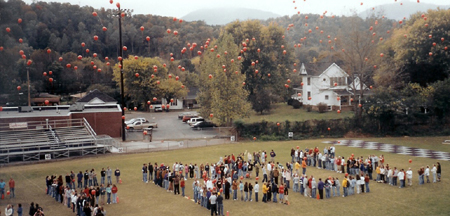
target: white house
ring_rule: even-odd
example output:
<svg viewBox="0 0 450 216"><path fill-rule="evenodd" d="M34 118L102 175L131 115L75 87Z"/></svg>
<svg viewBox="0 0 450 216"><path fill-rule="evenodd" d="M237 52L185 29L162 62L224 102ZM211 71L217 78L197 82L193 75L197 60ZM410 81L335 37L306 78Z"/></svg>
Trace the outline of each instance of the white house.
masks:
<svg viewBox="0 0 450 216"><path fill-rule="evenodd" d="M316 108L319 103L323 103L327 105L329 110L349 110L352 108L353 94L352 88L353 84L349 82L349 75L337 65L334 63L321 73L308 73L303 63L300 69L300 75L302 79L302 86L299 88L295 88L297 94L293 95L292 99L297 99L304 103L302 105L311 105ZM359 78L357 78L353 81L359 86ZM369 89L364 84L363 87L365 91ZM298 93L302 94L299 98ZM356 90L360 90L358 87ZM354 100L358 101L358 98Z"/></svg>

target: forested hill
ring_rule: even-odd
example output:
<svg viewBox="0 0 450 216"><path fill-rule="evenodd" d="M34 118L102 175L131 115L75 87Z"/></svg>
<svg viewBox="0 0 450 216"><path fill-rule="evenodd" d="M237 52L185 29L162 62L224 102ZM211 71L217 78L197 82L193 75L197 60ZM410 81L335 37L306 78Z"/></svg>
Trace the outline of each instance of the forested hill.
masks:
<svg viewBox="0 0 450 216"><path fill-rule="evenodd" d="M0 93L14 93L17 86L23 84L26 79L25 69L21 65L21 56L18 50L23 50L27 58L39 63L30 67L30 75L36 91L52 92L49 86L43 87L42 73L53 69L56 77L60 69L71 61L75 61L78 55L85 57L92 56L93 52L98 54L98 60L108 56L113 61L117 59L119 39L118 22L117 16L110 10L68 4L39 2L29 5L20 0L0 0ZM178 19L174 21L172 17L166 17L147 15L134 15L129 11L123 19L123 45L128 47L127 55L154 56L169 58L169 54L173 53L175 59L181 59L181 50L189 43L198 43L197 49L209 38L216 38L219 33L219 27L206 25L203 21L188 22ZM86 90L90 83L81 80L76 84L76 78L73 84L78 92ZM65 85L55 88L55 93L71 93L76 89ZM191 58L197 55L197 50L194 50L182 58ZM105 82L111 82L111 77L104 77ZM57 81L61 84L63 77L57 77ZM63 61L58 61L59 56L65 57ZM46 49L51 49L51 54L46 53ZM97 16L93 16L93 12L97 12ZM89 54L85 50L89 48ZM144 27L142 32L140 26ZM98 39L94 40L95 35Z"/></svg>
<svg viewBox="0 0 450 216"><path fill-rule="evenodd" d="M213 25L225 25L236 20L244 21L249 19L266 20L272 18L280 17L280 15L271 12L254 9L244 8L213 8L211 9L203 9L194 11L190 13L183 17L183 19L191 21L195 21L200 20L204 21L208 24Z"/></svg>

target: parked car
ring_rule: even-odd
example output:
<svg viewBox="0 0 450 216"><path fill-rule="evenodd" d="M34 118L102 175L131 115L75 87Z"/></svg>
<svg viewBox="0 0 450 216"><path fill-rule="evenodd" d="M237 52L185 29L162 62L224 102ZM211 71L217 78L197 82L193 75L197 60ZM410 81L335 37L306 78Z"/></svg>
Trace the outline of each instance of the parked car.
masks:
<svg viewBox="0 0 450 216"><path fill-rule="evenodd" d="M163 112L163 109L160 107L155 107L154 110L154 112Z"/></svg>
<svg viewBox="0 0 450 216"><path fill-rule="evenodd" d="M178 119L182 120L185 115L198 115L198 113L196 112L185 112L178 114Z"/></svg>
<svg viewBox="0 0 450 216"><path fill-rule="evenodd" d="M141 130L145 128L156 128L158 127L156 122L142 121L135 121L134 123L130 124L127 125L127 129L132 130Z"/></svg>
<svg viewBox="0 0 450 216"><path fill-rule="evenodd" d="M191 126L196 123L203 121L204 121L204 118L202 117L198 117L196 118L192 118L186 122Z"/></svg>
<svg viewBox="0 0 450 216"><path fill-rule="evenodd" d="M136 118L133 118L125 121L125 123L126 125L131 124L137 121L141 121L145 122L148 121L144 118L140 117Z"/></svg>
<svg viewBox="0 0 450 216"><path fill-rule="evenodd" d="M211 122L203 121L199 122L198 122L192 126L192 129L196 130L194 129L200 130L198 129L208 128L217 127L217 125Z"/></svg>
<svg viewBox="0 0 450 216"><path fill-rule="evenodd" d="M182 122L186 122L192 118L195 118L199 116L197 115L184 115L182 119Z"/></svg>

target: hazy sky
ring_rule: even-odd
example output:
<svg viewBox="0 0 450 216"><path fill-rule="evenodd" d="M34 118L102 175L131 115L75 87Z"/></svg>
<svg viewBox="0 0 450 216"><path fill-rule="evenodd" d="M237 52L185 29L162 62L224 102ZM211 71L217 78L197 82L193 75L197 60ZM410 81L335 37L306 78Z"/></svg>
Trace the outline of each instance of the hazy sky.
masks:
<svg viewBox="0 0 450 216"><path fill-rule="evenodd" d="M416 3L417 0L388 0L296 0L294 4L292 0L127 0L120 1L114 0L114 4L110 5L109 0L43 0L47 2L68 2L72 4L87 5L97 8L103 7L108 8L114 8L116 2L120 2L122 7L128 9L134 9L134 14L150 14L174 17L181 17L189 13L198 9L205 8L232 7L252 8L272 12L281 15L291 15L296 14L298 10L302 13L322 13L328 11L327 15L334 14L338 15L345 14L349 14L349 11L355 9L361 11L383 4L389 3L412 2ZM445 4L449 4L450 0L420 0L420 3ZM34 0L23 0L29 4ZM363 4L361 7L361 1Z"/></svg>

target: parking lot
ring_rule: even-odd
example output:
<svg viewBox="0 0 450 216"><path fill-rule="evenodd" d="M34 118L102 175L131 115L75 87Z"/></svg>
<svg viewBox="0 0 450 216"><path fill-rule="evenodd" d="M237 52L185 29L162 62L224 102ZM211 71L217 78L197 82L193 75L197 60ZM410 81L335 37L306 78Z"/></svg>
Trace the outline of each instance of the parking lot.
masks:
<svg viewBox="0 0 450 216"><path fill-rule="evenodd" d="M142 117L146 119L151 122L157 122L159 128L154 128L153 133L153 141L170 140L193 139L204 139L213 138L218 135L217 130L210 129L202 130L192 130L190 126L186 123L184 123L178 118L178 114L187 111L156 112L158 113L150 112L131 112L131 113L127 111L125 115L126 119L127 120L138 117ZM129 131L127 134L127 140L142 140L143 136L141 131L137 131L133 132Z"/></svg>

